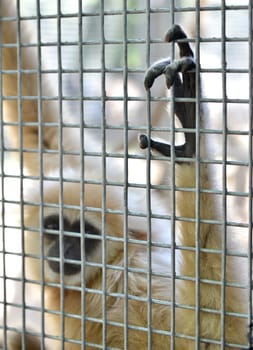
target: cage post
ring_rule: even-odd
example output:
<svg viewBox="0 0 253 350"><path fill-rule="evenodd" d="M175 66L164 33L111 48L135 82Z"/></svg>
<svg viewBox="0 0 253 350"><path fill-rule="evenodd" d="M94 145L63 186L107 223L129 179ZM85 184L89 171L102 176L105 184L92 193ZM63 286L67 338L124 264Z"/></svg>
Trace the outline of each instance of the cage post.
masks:
<svg viewBox="0 0 253 350"><path fill-rule="evenodd" d="M128 27L127 0L123 0L123 5L123 45L123 101L124 135L124 144L123 148L124 156L124 177L123 182L124 190L124 207L123 211L124 221L124 234L123 232L124 240L124 319L124 349L126 350L129 348L128 339L128 326L129 322L128 311L129 298L128 293L129 288L128 281L128 273L129 269L128 264L128 234L129 230L128 225L128 185L129 181L128 180L128 34Z"/></svg>
<svg viewBox="0 0 253 350"><path fill-rule="evenodd" d="M248 44L249 60L249 123L249 152L248 157L249 161L248 168L248 197L249 195L248 204L248 267L248 279L249 283L248 300L248 308L249 312L248 316L249 324L249 348L253 350L253 321L252 310L253 306L252 295L253 291L252 272L253 274L252 266L252 262L253 254L252 256L253 246L252 235L253 229L252 222L253 224L252 209L253 211L252 200L252 195L253 173L252 169L253 163L253 143L252 139L253 135L252 129L253 131L253 7L252 2L253 1L249 0L248 5L248 19L249 23L248 38L249 46Z"/></svg>

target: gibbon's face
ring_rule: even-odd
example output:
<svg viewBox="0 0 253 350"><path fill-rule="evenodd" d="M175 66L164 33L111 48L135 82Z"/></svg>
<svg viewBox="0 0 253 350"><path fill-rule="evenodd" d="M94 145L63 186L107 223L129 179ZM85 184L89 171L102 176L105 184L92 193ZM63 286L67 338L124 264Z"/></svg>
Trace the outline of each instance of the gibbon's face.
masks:
<svg viewBox="0 0 253 350"><path fill-rule="evenodd" d="M123 231L122 215L115 212L122 208L119 191L111 187L107 188L106 199L106 210L110 210L104 215L104 225L102 221L102 186L87 184L84 187L84 212L82 213L81 205L80 184L76 183L63 183L63 192L62 205L59 190L59 186L58 182L48 181L43 183L43 198L40 199L39 193L30 192L26 201L34 204L24 205L25 219L25 251L28 255L26 267L26 277L37 280L40 279L41 261L44 261L45 280L49 282L60 282L60 274L64 274L64 281L68 284L79 284L81 280L81 272L83 263L86 279L88 282L102 267L102 262L103 240L105 236L103 232L103 226L107 237L113 236L114 240L106 240L106 258L108 262L116 256L123 243L115 241L115 237L122 237ZM43 255L44 259L40 259Z"/></svg>

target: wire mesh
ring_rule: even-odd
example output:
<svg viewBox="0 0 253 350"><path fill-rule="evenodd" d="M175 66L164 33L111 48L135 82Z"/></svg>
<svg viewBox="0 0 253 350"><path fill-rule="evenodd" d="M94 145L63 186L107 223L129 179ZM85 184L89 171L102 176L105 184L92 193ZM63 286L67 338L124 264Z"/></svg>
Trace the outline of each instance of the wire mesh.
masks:
<svg viewBox="0 0 253 350"><path fill-rule="evenodd" d="M0 196L1 201L0 286L0 345L4 349L91 349L157 349L252 348L252 291L252 5L251 1L169 1L165 0L117 1L13 0L1 0L0 7ZM177 95L175 88L167 89L163 79L157 79L152 89L146 92L143 85L145 71L156 60L169 56L175 61L178 57L176 44L163 43L163 34L175 23L180 24L188 35L187 41L194 48L196 62L194 95ZM138 144L138 134L159 137L173 145L185 142L185 134L194 132L196 136L196 154L190 159L179 159L174 151L169 159L150 150L142 151ZM187 107L195 103L195 128L187 128L177 117L179 103ZM202 238L205 231L212 234L206 241ZM192 205L186 210L189 198Z"/></svg>

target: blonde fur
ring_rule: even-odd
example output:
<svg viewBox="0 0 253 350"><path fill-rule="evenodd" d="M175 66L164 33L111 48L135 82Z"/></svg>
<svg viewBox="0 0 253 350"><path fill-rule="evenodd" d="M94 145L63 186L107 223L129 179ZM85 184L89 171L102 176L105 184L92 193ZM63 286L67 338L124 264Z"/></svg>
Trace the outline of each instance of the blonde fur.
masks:
<svg viewBox="0 0 253 350"><path fill-rule="evenodd" d="M101 245L92 257L92 261L100 263L101 267L86 267L86 283L87 291L83 293L67 287L67 285L80 285L81 274L65 278L66 288L62 291L61 287L45 286L45 311L46 343L49 349L61 349L61 341L52 338L61 335L63 322L59 310L68 314L64 318L64 349L81 349L80 345L70 341L85 339L87 349L93 349L92 344L103 344L103 317L106 316L106 346L114 348L124 349L124 309L127 302L128 318L128 349L147 349L149 338L148 301L148 256L146 244L129 243L127 263L129 268L127 290L129 298L125 296L126 287L124 241L107 240L105 256L108 266L106 270L106 298L100 293L103 289L102 249ZM196 321L197 314L196 305L197 280L196 261L199 251L199 287L200 325L201 349L220 349L222 322L221 312L222 308L222 247L223 235L222 224L218 224L220 208L220 196L207 192L215 186L212 180L212 172L208 165L200 167L201 178L199 198L196 189L196 161L176 164L175 174L176 184L176 217L181 218L176 221L176 242L182 248L176 250L175 307L174 311L175 323L175 350L195 349ZM8 138L10 145L14 148L19 159L21 147L31 152L23 152L24 174L37 175L43 170L44 175L57 178L59 174L58 161L59 156L48 152L43 154L43 169L40 169L40 153L35 152L42 146L44 151L58 151L58 127L49 125L43 127L42 133L43 141L39 139L38 112L38 104L36 100L28 98L22 101L22 115L18 113L18 100L3 100L4 122L17 123L21 116L24 123L31 122L36 124L22 126L22 140L20 140L20 125L8 125ZM64 195L59 204L59 183L55 181L43 180L43 198L40 197L39 179L29 180L29 187L25 193L24 220L25 227L29 228L25 234L25 254L30 255L26 260L25 273L28 280L41 282L42 260L40 260L42 238L39 234L41 218L39 205L42 201L48 204L80 205L80 183L68 182L63 185ZM154 349L169 349L171 344L171 301L172 285L170 260L171 252L169 248L164 249L152 248L153 272L158 272L152 276L151 291L152 345ZM241 288L227 286L225 291L226 301L225 310L230 314L225 317L225 339L228 344L246 345L247 323L245 319L237 317L237 313L246 314L245 291ZM116 212L123 209L123 192L108 185L106 197L106 235L115 238L124 238L124 217ZM3 96L18 96L18 81L16 72L18 59L16 47L3 47L3 70L14 70L13 74L3 74ZM101 185L84 184L85 204L87 208L103 208ZM65 155L63 162L63 176L78 179L80 175L80 156ZM244 283L241 265L231 257L227 257L226 268L226 282ZM63 148L66 152L78 149L80 142L78 131L65 128L63 132ZM37 96L37 75L22 73L22 96ZM17 29L15 21L4 21L2 25L2 44L17 43ZM43 122L57 122L58 117L57 103L43 102ZM85 176L99 181L101 169L98 163L87 159ZM102 211L85 211L85 219L102 231ZM37 68L36 55L31 55L25 49L22 55L23 68ZM59 283L62 277L51 271L45 261L45 282ZM16 12L11 8L9 0L1 0L1 16L13 16ZM129 237L139 240L147 240L145 229L136 231L130 227ZM79 210L63 208L64 214L71 219L80 215ZM19 349L19 340L10 335L10 348ZM35 349L34 339L30 342L28 335L26 349ZM86 136L85 143L92 149L94 142ZM80 314L85 306L85 322L76 316ZM199 232L196 228L198 215L200 219ZM29 201L36 202L39 206L29 205ZM62 292L64 296L64 306L62 311ZM160 229L153 227L153 235ZM40 286L33 286L40 294ZM167 331L167 335L159 333L159 330ZM200 200L200 213L196 208ZM102 312L106 302L106 315ZM45 255L47 251L47 243L45 239ZM109 266L119 266L118 270ZM50 208L50 212L59 210Z"/></svg>

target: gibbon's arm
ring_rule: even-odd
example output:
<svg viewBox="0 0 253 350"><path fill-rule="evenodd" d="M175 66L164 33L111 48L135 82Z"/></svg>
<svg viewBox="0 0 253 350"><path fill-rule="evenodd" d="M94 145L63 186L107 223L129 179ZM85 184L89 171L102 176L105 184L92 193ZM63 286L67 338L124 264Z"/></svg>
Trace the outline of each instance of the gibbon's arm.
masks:
<svg viewBox="0 0 253 350"><path fill-rule="evenodd" d="M27 27L25 31L21 25L22 30L18 36L18 19L16 19L17 13L11 0L1 0L0 5L2 51L3 89L3 106L4 122L11 123L17 124L22 119L22 146L21 144L19 126L8 126L9 140L12 147L19 149L21 145L23 149L38 149L38 127L36 124L32 126L25 126L25 123L38 123L38 101L36 97L38 94L38 75L36 71L38 69L37 62L38 62L36 49L32 47L21 47L21 43L28 43L30 38ZM56 103L50 103L43 101L43 122L50 122L57 120L58 114L57 115ZM46 129L48 129L44 139L44 146L48 148L55 148L51 145L52 135L56 132L55 128L51 127ZM19 99L22 95L21 106L21 111L18 110ZM35 71L33 72L26 72L27 69ZM9 20L11 16L14 20Z"/></svg>
<svg viewBox="0 0 253 350"><path fill-rule="evenodd" d="M197 243L200 249L216 249L216 253L209 253L201 250L199 265L201 279L207 280L211 283L200 283L200 307L220 311L222 303L220 282L222 278L222 255L217 253L222 247L222 225L212 224L212 220L221 220L219 215L221 211L220 196L205 190L214 189L212 170L209 165L204 163L196 164L194 160L196 149L196 113L195 102L175 101L175 113L186 130L185 135L185 144L180 146L174 146L154 140L143 134L139 136L140 147L144 149L150 147L169 157L173 148L176 158L175 172L176 218L184 218L176 221L176 234L182 246L195 248ZM164 73L167 87L174 86L174 97L196 98L196 81L195 64L192 51L188 42L183 40L187 37L179 25L175 25L166 33L165 42L178 41L180 58L172 62L167 58L154 63L147 71L144 82L146 89L150 89L155 79ZM235 316L226 316L225 329L226 341L237 344L247 344L247 324L245 319ZM200 312L200 335L209 339L221 340L222 321L219 314ZM245 302L246 298L245 291L241 288L226 287L226 311L243 313L247 314ZM195 249L189 252L181 251L179 273L183 276L196 277L196 257ZM186 305L195 305L196 299L196 283L189 281L177 281L177 287L180 291L178 301ZM242 271L243 267L236 265L230 257L227 257L226 274L226 282L234 282L243 283ZM185 311L181 310L180 323L176 325L178 331L187 334L195 334L194 316L190 318ZM199 165L200 178L199 182L200 190L197 198L196 175L196 169ZM200 141L201 154L206 154L204 134ZM203 127L205 122L204 115L199 115L200 120ZM199 236L197 236L197 228L196 224L199 219ZM199 203L199 212L196 211L198 199Z"/></svg>
<svg viewBox="0 0 253 350"><path fill-rule="evenodd" d="M58 150L64 150L65 154L63 158L63 170L68 174L68 169L77 168L80 164L80 155L73 155L73 150L78 153L82 149L80 139L80 129L76 127L63 127L62 123L69 122L68 117L72 122L80 122L79 115L75 116L71 112L70 107L64 104L64 110L60 119L59 110L60 100L58 91L50 76L40 71L41 67L38 66L39 42L35 41L35 45L21 45L31 43L29 31L35 28L29 26L29 21L21 22L17 15L17 7L12 0L0 0L0 16L2 51L3 105L3 115L6 133L8 137L8 143L16 153L19 161L19 152L22 152L24 170L29 174L36 175L42 172L39 167L40 156L39 152L43 153L43 173L47 175L59 176L59 157ZM90 135L90 131L85 129L83 141L85 150L93 152L100 149L100 143ZM86 157L86 163L89 173L99 162L91 157ZM40 85L42 91L37 90ZM96 174L102 171L93 172Z"/></svg>
<svg viewBox="0 0 253 350"><path fill-rule="evenodd" d="M49 150L57 151L59 148L59 127L61 127L62 139L61 137L60 147L66 151L70 150L80 150L80 133L78 128L62 128L59 123L59 100L50 98L58 94L53 87L49 76L40 71L40 67L38 67L38 57L39 51L37 47L24 45L30 42L29 28L31 30L29 23L22 23L17 16L17 8L11 0L0 0L0 18L2 50L2 71L3 117L5 125L5 130L8 137L8 144L17 155L17 160L21 159L18 153L22 152L24 167L23 171L28 172L28 174L36 175L43 171L45 175L55 172L57 177L59 166L59 155L55 152L46 152ZM70 156L67 155L64 159L64 170L68 167L77 167L76 162L80 163L80 157ZM43 170L39 171L39 162L40 152L46 153L43 159ZM85 140L86 144L94 145L88 135ZM38 86L42 87L40 94L43 96L39 96Z"/></svg>
<svg viewBox="0 0 253 350"><path fill-rule="evenodd" d="M180 58L173 62L168 58L156 62L147 70L144 81L144 85L147 90L151 88L156 78L164 73L167 88L174 87L174 93L175 97L186 98L196 98L196 82L195 63L192 51L188 42L184 41L187 37L179 25L175 25L165 34L165 41L169 42L176 41L179 47ZM175 101L175 113L182 124L182 127L188 129L185 133L185 144L177 146L172 146L164 142L157 141L152 139L143 134L139 136L139 141L140 147L144 149L149 146L167 157L171 156L172 147L176 157L191 158L195 158L196 144L196 114L195 101L191 102ZM195 188L196 164L191 160L176 159L176 186L184 188ZM195 191L176 191L177 201L177 214L186 218L195 218L196 198ZM182 235L182 243L191 246L195 246L195 224L190 222L182 222L179 224L182 228L181 232L192 232L187 235ZM211 218L212 213L212 209L215 205L208 196L203 195L203 200L211 201L206 212L203 205L202 217L206 219ZM205 172L205 176L201 176L201 188L209 188L208 180L209 176L208 171L203 167L202 172ZM209 230L206 224L204 228L201 232L202 239L201 240L203 247L206 243L206 236Z"/></svg>

